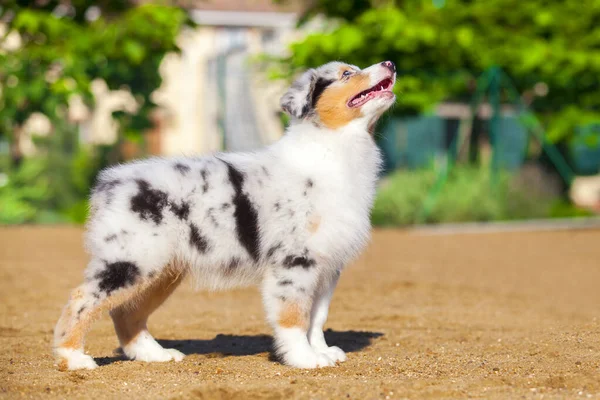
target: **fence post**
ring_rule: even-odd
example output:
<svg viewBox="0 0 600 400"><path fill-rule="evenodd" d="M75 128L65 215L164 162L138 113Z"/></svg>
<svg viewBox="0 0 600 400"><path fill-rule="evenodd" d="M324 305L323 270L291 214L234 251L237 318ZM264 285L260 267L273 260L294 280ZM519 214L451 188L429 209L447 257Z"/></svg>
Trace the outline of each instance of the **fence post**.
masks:
<svg viewBox="0 0 600 400"><path fill-rule="evenodd" d="M490 120L490 143L492 152L491 171L492 184L495 186L498 182L499 168L499 160L501 149L499 148L501 141L499 140L500 128L500 101L501 77L498 66L491 67L489 92L490 98L490 103L492 114Z"/></svg>

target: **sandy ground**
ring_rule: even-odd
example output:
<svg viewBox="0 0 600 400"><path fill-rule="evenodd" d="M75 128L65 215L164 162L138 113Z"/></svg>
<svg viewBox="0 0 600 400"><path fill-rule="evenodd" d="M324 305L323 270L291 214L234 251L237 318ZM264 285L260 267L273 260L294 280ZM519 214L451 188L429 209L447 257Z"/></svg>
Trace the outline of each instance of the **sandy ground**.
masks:
<svg viewBox="0 0 600 400"><path fill-rule="evenodd" d="M86 257L82 249L82 231L77 228L21 228L0 228L0 398L112 398L241 399L312 398L391 399L468 398L600 398L600 230L524 233L436 235L389 231L375 231L371 246L361 259L345 271L333 300L327 335L328 341L348 351L348 361L337 367L305 371L288 368L269 359L270 331L263 318L259 293L252 289L220 293L195 292L186 284L150 320L150 330L167 345L189 354L181 363L150 364L123 360L114 352L118 344L108 315L96 324L88 337L87 348L101 366L94 371L58 372L50 352L51 332L70 289L79 284Z"/></svg>

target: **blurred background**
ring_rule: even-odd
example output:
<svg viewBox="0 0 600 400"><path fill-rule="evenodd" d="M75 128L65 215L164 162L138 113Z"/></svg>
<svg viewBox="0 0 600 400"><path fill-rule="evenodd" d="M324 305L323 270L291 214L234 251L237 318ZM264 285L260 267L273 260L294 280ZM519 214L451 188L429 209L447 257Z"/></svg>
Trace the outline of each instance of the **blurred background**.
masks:
<svg viewBox="0 0 600 400"><path fill-rule="evenodd" d="M398 67L397 104L380 123L376 139L385 155L386 166L373 213L373 224L392 226L432 223L587 217L600 213L600 0L388 0L191 0L171 1L5 0L0 7L0 224L85 222L88 196L98 171L109 165L143 157L208 154L215 151L246 151L271 143L283 134L287 120L279 108L279 98L296 73L336 59L364 67L383 60L393 60Z"/></svg>

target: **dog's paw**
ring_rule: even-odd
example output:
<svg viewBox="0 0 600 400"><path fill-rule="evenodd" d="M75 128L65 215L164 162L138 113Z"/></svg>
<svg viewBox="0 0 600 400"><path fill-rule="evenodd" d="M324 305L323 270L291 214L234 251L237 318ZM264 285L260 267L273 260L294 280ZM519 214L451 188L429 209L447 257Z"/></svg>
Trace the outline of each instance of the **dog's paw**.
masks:
<svg viewBox="0 0 600 400"><path fill-rule="evenodd" d="M175 349L165 349L151 337L142 337L130 344L123 349L124 353L132 360L148 362L163 362L174 361L178 362L183 360L184 354Z"/></svg>
<svg viewBox="0 0 600 400"><path fill-rule="evenodd" d="M83 353L83 352L79 350L69 349L61 349L63 348L55 350L58 357L58 366L59 370L63 371L67 370L94 369L98 367L98 366L92 357Z"/></svg>
<svg viewBox="0 0 600 400"><path fill-rule="evenodd" d="M314 349L319 353L325 354L327 357L335 362L343 362L347 360L347 357L344 351L340 348L336 346L330 346L332 347L328 347L321 349Z"/></svg>
<svg viewBox="0 0 600 400"><path fill-rule="evenodd" d="M171 354L173 360L177 362L178 362L182 361L185 356L185 354L175 349L171 348L172 349L164 349Z"/></svg>
<svg viewBox="0 0 600 400"><path fill-rule="evenodd" d="M316 352L312 349L306 350L303 349L299 351L289 351L283 358L285 364L293 367L307 369L326 367L335 365L335 361L331 359L325 354Z"/></svg>

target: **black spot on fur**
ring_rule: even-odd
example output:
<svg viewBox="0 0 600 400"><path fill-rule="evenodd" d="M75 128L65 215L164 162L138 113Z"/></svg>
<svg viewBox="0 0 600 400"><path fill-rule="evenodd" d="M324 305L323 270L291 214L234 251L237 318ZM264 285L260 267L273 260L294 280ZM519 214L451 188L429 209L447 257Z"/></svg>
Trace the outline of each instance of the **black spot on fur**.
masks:
<svg viewBox="0 0 600 400"><path fill-rule="evenodd" d="M302 108L301 113L301 118L305 117L309 112L311 109L311 105L308 101L308 97L310 97L310 93L307 97L307 100Z"/></svg>
<svg viewBox="0 0 600 400"><path fill-rule="evenodd" d="M180 173L183 175L187 174L190 170L190 167L187 165L180 163L175 163L173 167Z"/></svg>
<svg viewBox="0 0 600 400"><path fill-rule="evenodd" d="M139 191L135 196L131 198L131 209L133 212L137 212L142 220L146 220L150 219L157 225L161 223L163 218L163 211L168 203L168 197L165 192L151 188L149 183L145 180L137 179L136 181Z"/></svg>
<svg viewBox="0 0 600 400"><path fill-rule="evenodd" d="M263 172L266 177L270 177L270 174L268 170L265 166L262 166L261 168Z"/></svg>
<svg viewBox="0 0 600 400"><path fill-rule="evenodd" d="M269 248L267 252L267 258L271 258L275 253L277 250L281 248L282 244L281 242L280 242L275 245Z"/></svg>
<svg viewBox="0 0 600 400"><path fill-rule="evenodd" d="M99 283L99 289L109 295L113 291L133 285L140 274L139 268L133 263L125 261L118 261L120 262L108 263L106 264L106 268L95 275L95 278L100 280Z"/></svg>
<svg viewBox="0 0 600 400"><path fill-rule="evenodd" d="M84 304L83 306L81 306L79 310L77 312L77 317L79 318L82 312L85 311L86 307Z"/></svg>
<svg viewBox="0 0 600 400"><path fill-rule="evenodd" d="M98 293L94 292L93 294L92 292L92 296L96 299L100 299L100 295Z"/></svg>
<svg viewBox="0 0 600 400"><path fill-rule="evenodd" d="M203 169L200 171L203 182L202 189L202 190L203 193L207 193L210 187L207 179L208 177L208 170L204 169Z"/></svg>
<svg viewBox="0 0 600 400"><path fill-rule="evenodd" d="M152 271L148 273L148 278L151 279L156 275L156 272L154 271Z"/></svg>
<svg viewBox="0 0 600 400"><path fill-rule="evenodd" d="M315 265L316 261L312 259L305 256L295 256L289 255L284 258L283 264L286 268L301 267L307 269Z"/></svg>
<svg viewBox="0 0 600 400"><path fill-rule="evenodd" d="M306 188L303 193L304 196L307 196L308 192L308 189L312 188L314 186L314 182L309 177L306 182Z"/></svg>
<svg viewBox="0 0 600 400"><path fill-rule="evenodd" d="M209 247L207 239L202 235L198 227L194 224L190 222L190 239L189 243L194 247L201 253L206 253Z"/></svg>
<svg viewBox="0 0 600 400"><path fill-rule="evenodd" d="M185 202L182 202L180 206L175 205L177 204L171 203L170 205L170 209L178 218L182 220L186 220L188 218L190 211L190 207L189 203L184 201Z"/></svg>
<svg viewBox="0 0 600 400"><path fill-rule="evenodd" d="M106 194L106 198L107 204L110 204L114 195L113 190L117 185L121 184L121 181L117 179L113 180L101 181L95 186L94 191L96 193L105 192Z"/></svg>
<svg viewBox="0 0 600 400"><path fill-rule="evenodd" d="M226 274L230 274L234 272L240 265L241 264L241 260L238 258L233 258L228 264L225 272Z"/></svg>
<svg viewBox="0 0 600 400"><path fill-rule="evenodd" d="M101 181L96 185L94 192L100 192L107 191L111 190L119 184L121 183L121 181L117 179L113 180Z"/></svg>
<svg viewBox="0 0 600 400"><path fill-rule="evenodd" d="M277 296L277 299L281 301L282 302L286 302L287 300L288 299L284 296Z"/></svg>
<svg viewBox="0 0 600 400"><path fill-rule="evenodd" d="M224 210L229 209L227 208L231 207L231 204L229 203L224 203L221 205L221 209Z"/></svg>
<svg viewBox="0 0 600 400"><path fill-rule="evenodd" d="M274 207L275 211L279 211L281 207L280 203L278 202L277 201L274 205Z"/></svg>
<svg viewBox="0 0 600 400"><path fill-rule="evenodd" d="M236 221L237 231L237 235L240 242L255 261L259 259L259 241L258 218L257 212L247 195L243 191L244 175L230 164L224 161L228 169L228 174L229 180L235 191L235 194L232 201L234 206L234 217Z"/></svg>
<svg viewBox="0 0 600 400"><path fill-rule="evenodd" d="M105 242L110 242L116 239L117 239L117 235L116 234L112 234L112 235L107 236L104 238Z"/></svg>
<svg viewBox="0 0 600 400"><path fill-rule="evenodd" d="M335 81L322 78L318 78L316 82L313 90L311 95L311 100L310 105L311 103L312 108L315 108L320 97L327 87Z"/></svg>
<svg viewBox="0 0 600 400"><path fill-rule="evenodd" d="M286 286L293 285L293 281L289 280L280 280L282 281L278 281L278 285L282 286Z"/></svg>
<svg viewBox="0 0 600 400"><path fill-rule="evenodd" d="M215 210L213 207L210 207L207 211L207 217L215 227L219 227L219 224L214 214Z"/></svg>

